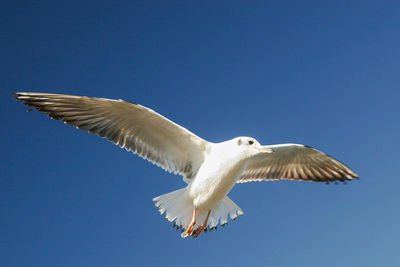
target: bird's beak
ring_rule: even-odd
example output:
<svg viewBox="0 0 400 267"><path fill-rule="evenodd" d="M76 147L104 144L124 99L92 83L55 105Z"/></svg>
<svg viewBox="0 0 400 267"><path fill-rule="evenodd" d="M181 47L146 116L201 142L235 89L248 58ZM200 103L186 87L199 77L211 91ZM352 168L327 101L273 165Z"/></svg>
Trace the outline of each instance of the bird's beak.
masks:
<svg viewBox="0 0 400 267"><path fill-rule="evenodd" d="M258 150L259 148L259 152L264 153L272 153L275 151L273 149L265 147L259 147Z"/></svg>

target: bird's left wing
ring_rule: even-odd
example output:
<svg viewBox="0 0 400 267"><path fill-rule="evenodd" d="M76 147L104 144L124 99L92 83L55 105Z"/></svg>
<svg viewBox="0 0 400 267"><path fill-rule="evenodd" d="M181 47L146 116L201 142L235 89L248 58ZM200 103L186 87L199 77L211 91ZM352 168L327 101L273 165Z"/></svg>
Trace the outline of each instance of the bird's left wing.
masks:
<svg viewBox="0 0 400 267"><path fill-rule="evenodd" d="M263 148L269 148L273 150L273 153L260 153L250 158L246 168L237 182L240 183L253 181L272 180L286 179L305 180L309 180L321 182L328 182L338 180L343 181L358 177L349 167L324 153L310 147L298 144L280 144L278 145L263 146Z"/></svg>
<svg viewBox="0 0 400 267"><path fill-rule="evenodd" d="M195 174L203 161L206 148L209 143L186 129L150 109L140 105L122 100L115 100L91 97L62 94L26 92L16 92L16 99L23 101L26 105L34 107L38 110L46 113L51 117L105 138L124 148L133 152L168 171L183 175L186 182Z"/></svg>

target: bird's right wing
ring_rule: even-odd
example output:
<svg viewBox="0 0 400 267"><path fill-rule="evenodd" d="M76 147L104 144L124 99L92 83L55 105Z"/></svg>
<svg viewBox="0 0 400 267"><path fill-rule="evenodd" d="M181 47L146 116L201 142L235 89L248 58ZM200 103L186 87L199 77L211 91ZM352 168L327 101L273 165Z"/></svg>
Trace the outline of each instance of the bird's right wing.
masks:
<svg viewBox="0 0 400 267"><path fill-rule="evenodd" d="M338 180L343 181L358 177L351 169L344 164L322 152L310 147L299 144L281 144L277 145L262 146L273 150L273 153L260 153L249 159L247 166L245 170L238 181L238 183L267 180L291 179L300 180L309 180L321 182L328 182Z"/></svg>
<svg viewBox="0 0 400 267"><path fill-rule="evenodd" d="M23 101L25 105L34 107L38 110L46 113L54 119L61 120L82 130L88 131L108 139L121 147L131 151L170 172L181 174L187 183L195 175L204 159L204 154L209 143L186 129L150 109L143 106L122 100L116 100L63 94L24 92L16 92L16 99Z"/></svg>

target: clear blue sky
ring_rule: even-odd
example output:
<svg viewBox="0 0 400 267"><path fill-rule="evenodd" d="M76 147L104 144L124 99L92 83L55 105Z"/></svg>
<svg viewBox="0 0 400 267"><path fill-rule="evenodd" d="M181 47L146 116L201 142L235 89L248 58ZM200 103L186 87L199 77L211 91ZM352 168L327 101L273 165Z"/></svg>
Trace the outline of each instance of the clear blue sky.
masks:
<svg viewBox="0 0 400 267"><path fill-rule="evenodd" d="M0 266L13 266L238 266L399 266L400 214L400 180L398 168L400 97L400 5L397 1L142 1L3 1L0 7L1 56L0 71L1 174L0 179ZM342 185L287 181L238 184L229 195L246 213L218 231L183 240L159 214L151 201L153 197L185 186L180 177L168 173L105 140L50 119L38 112L25 112L26 108L8 94L13 91L43 91L125 99L150 107L208 140L216 142L242 135L253 136L263 144L294 142L313 146L348 164L362 179Z"/></svg>

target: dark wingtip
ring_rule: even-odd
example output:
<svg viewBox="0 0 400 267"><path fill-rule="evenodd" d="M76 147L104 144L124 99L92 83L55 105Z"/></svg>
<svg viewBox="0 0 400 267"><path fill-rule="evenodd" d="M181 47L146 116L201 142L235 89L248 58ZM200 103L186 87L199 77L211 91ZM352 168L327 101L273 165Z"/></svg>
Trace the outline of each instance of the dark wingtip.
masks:
<svg viewBox="0 0 400 267"><path fill-rule="evenodd" d="M15 97L13 98L19 100L18 98L20 95L20 93L19 92L13 92L9 93L9 94Z"/></svg>
<svg viewBox="0 0 400 267"><path fill-rule="evenodd" d="M24 93L22 92L12 92L10 93L9 94L15 97L13 98L17 100L23 101L24 104L26 104L26 101L23 99L20 98L24 96Z"/></svg>

